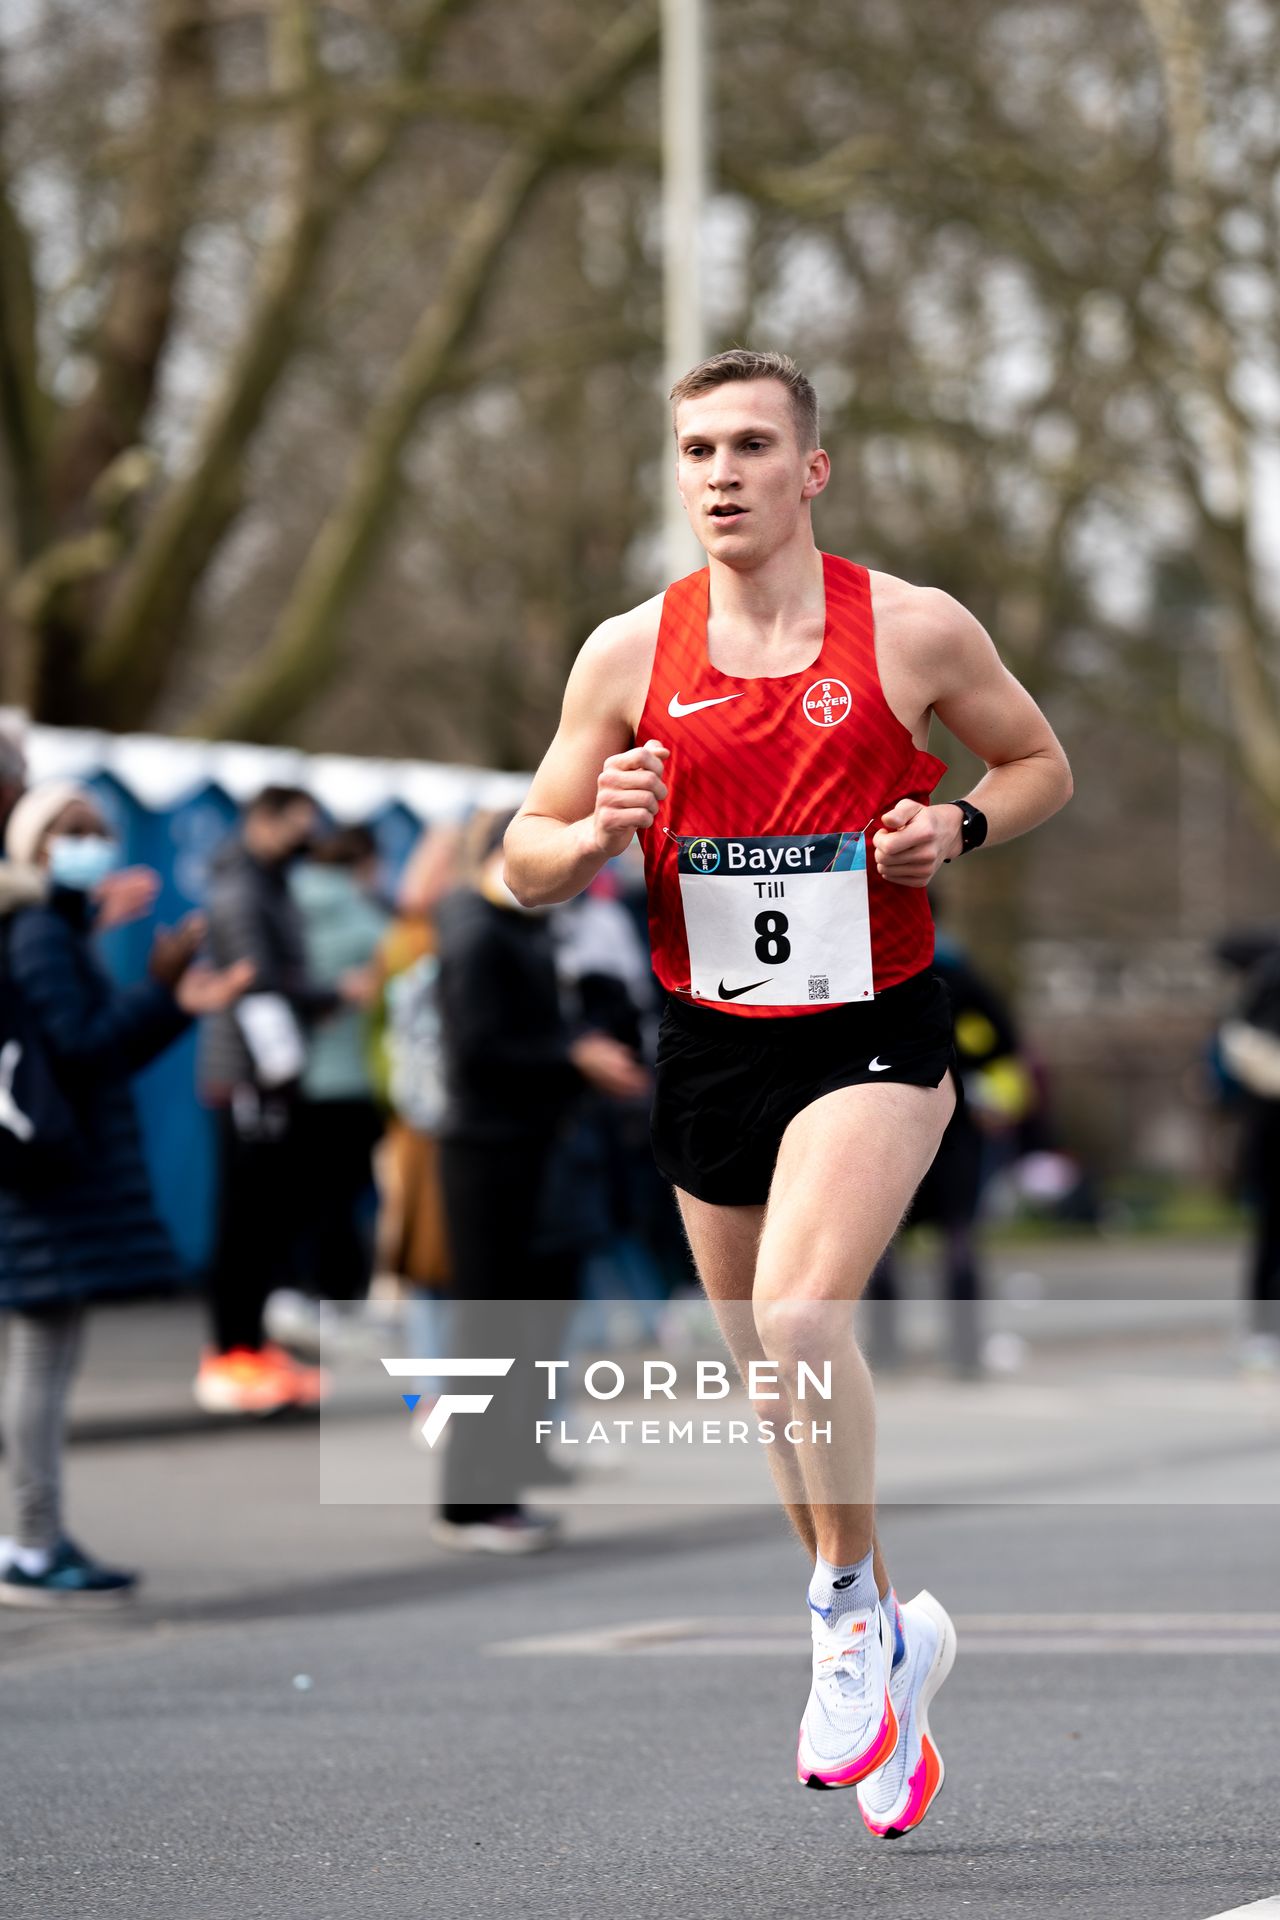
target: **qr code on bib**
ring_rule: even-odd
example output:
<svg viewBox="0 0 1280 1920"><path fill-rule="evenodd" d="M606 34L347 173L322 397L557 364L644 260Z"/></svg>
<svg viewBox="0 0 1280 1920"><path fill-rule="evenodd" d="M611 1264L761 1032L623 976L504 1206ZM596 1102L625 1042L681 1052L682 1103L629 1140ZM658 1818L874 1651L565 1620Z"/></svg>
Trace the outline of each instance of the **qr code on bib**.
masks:
<svg viewBox="0 0 1280 1920"><path fill-rule="evenodd" d="M823 975L809 976L808 989L809 1001L829 1001L829 976Z"/></svg>

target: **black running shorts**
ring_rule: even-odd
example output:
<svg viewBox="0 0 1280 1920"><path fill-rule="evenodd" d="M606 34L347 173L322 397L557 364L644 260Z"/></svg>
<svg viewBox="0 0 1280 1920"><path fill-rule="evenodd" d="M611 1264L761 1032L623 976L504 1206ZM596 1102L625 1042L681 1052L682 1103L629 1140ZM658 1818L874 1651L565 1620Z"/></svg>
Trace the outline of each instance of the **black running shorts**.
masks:
<svg viewBox="0 0 1280 1920"><path fill-rule="evenodd" d="M936 1087L955 1062L949 997L942 980L926 969L866 1002L849 1003L818 1014L745 1019L669 996L660 1025L651 1134L657 1166L677 1187L706 1202L723 1205L762 1205L767 1199L782 1134L796 1114L823 1095L847 1086L887 1082Z"/></svg>

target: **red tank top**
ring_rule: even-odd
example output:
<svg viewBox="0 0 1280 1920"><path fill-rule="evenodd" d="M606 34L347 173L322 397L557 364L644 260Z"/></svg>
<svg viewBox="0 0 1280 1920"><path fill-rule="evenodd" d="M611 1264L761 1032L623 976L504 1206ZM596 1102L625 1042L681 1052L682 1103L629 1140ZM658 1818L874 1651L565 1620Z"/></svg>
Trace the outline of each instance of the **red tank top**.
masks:
<svg viewBox="0 0 1280 1920"><path fill-rule="evenodd" d="M865 567L823 553L826 612L822 647L814 664L798 673L750 679L723 674L708 659L709 572L706 567L672 584L665 592L656 653L636 740L656 739L671 749L664 774L669 793L643 838L653 961L658 979L672 992L747 1017L805 1014L851 1000L865 1000L930 965L933 957L933 925L925 890L882 881L865 838L884 812L905 796L927 803L947 765L920 748L886 703L877 668L869 576Z"/></svg>

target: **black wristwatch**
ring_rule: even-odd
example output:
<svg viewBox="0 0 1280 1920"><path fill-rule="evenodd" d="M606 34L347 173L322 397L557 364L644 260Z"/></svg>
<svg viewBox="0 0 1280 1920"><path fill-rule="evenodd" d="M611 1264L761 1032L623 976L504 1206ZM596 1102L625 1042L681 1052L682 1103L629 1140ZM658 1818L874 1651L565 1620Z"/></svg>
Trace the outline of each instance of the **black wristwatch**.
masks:
<svg viewBox="0 0 1280 1920"><path fill-rule="evenodd" d="M986 839L988 824L986 816L969 801L961 799L944 803L956 806L962 815L960 856L981 846ZM943 863L950 864L950 857Z"/></svg>

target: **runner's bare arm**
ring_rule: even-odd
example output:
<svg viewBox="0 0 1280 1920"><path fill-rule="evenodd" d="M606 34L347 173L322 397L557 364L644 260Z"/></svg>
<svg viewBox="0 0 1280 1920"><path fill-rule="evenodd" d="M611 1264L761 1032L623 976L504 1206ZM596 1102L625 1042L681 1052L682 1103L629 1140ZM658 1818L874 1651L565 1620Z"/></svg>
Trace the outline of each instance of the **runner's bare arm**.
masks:
<svg viewBox="0 0 1280 1920"><path fill-rule="evenodd" d="M609 858L624 850L638 829L648 828L666 791L662 774L668 749L655 742L631 744L651 665L656 626L648 605L603 623L583 645L567 682L559 727L505 840L507 884L525 906L551 905L582 892Z"/></svg>
<svg viewBox="0 0 1280 1920"><path fill-rule="evenodd" d="M1009 841L1047 820L1072 797L1072 779L1065 753L1035 701L1003 664L989 635L974 616L943 591L922 589L913 608L909 644L911 677L921 691L921 706L930 708L960 741L985 762L988 770L968 797L988 817L987 845ZM884 877L905 885L927 885L943 861L960 853L961 814L946 802L926 808L904 798L884 816L887 827L873 839L878 867Z"/></svg>

